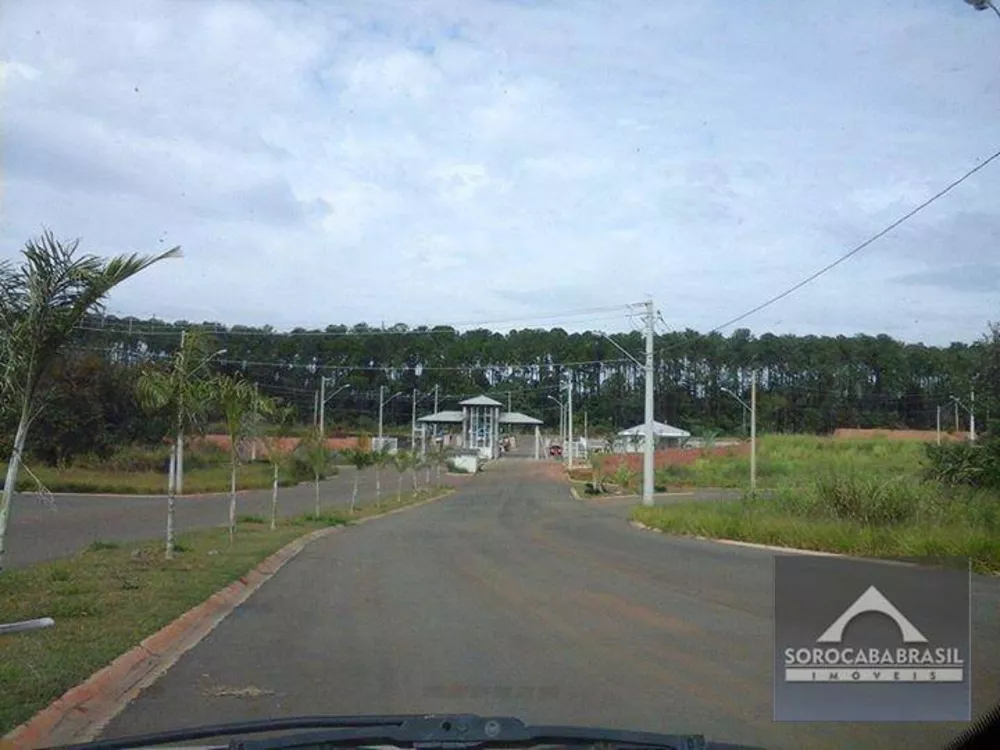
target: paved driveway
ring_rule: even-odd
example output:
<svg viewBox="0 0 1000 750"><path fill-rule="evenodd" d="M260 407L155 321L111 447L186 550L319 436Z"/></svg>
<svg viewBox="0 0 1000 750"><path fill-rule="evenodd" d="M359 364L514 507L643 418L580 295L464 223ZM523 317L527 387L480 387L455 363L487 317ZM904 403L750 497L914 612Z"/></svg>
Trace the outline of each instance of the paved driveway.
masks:
<svg viewBox="0 0 1000 750"><path fill-rule="evenodd" d="M107 728L108 737L180 726L287 715L467 711L518 716L530 722L582 723L657 731L700 732L717 739L782 748L934 748L960 729L958 725L807 724L771 722L772 559L769 552L676 538L632 529L616 511L573 499L548 465L503 460L442 501L353 528L312 544L135 701ZM975 613L975 688L977 710L1000 698L1000 588L994 580L977 579Z"/></svg>

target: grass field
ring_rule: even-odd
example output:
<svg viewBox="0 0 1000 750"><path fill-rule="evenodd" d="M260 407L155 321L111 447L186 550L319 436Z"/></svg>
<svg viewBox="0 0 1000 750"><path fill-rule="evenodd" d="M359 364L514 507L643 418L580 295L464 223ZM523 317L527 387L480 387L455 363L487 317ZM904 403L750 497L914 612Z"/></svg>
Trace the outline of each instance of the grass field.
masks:
<svg viewBox="0 0 1000 750"><path fill-rule="evenodd" d="M650 526L673 533L727 539L884 558L935 560L968 558L979 572L1000 571L1000 492L948 486L922 479L924 448L922 443L884 440L836 440L795 436L768 436L759 441L758 488L767 490L766 496L746 497L741 501L679 504L661 508L637 508L632 517ZM702 458L687 466L667 466L657 473L658 482L681 486L748 487L749 459L742 456Z"/></svg>
<svg viewBox="0 0 1000 750"><path fill-rule="evenodd" d="M50 492L106 493L115 494L167 494L167 476L165 472L142 471L123 471L95 468L32 466L31 470ZM184 494L228 491L230 486L229 467L220 465L186 470L184 476ZM272 481L272 469L268 464L254 463L240 467L237 476L237 486L238 490L270 488ZM35 491L39 488L30 475L22 469L18 482L18 491ZM283 478L279 483L283 486L296 483ZM6 472L6 465L0 465L0 472Z"/></svg>
<svg viewBox="0 0 1000 750"><path fill-rule="evenodd" d="M401 505L393 499L360 510L352 516L344 513L284 520L274 532L259 518L242 517L234 543L230 547L225 529L212 529L179 535L176 559L165 561L162 540L140 543L96 542L87 550L71 558L0 573L0 623L51 616L57 624L45 630L0 637L0 734L5 734L71 688L210 595L245 574L259 562L296 537L325 526L338 525ZM403 505L445 493L448 489L403 496Z"/></svg>
<svg viewBox="0 0 1000 750"><path fill-rule="evenodd" d="M757 486L763 488L802 487L812 484L818 476L849 472L883 478L916 477L921 470L924 451L924 443L883 439L863 440L837 440L830 438L807 436L766 435L759 438L757 448ZM748 487L751 464L749 454L708 455L685 465L671 465L660 468L657 473L657 484L699 487Z"/></svg>

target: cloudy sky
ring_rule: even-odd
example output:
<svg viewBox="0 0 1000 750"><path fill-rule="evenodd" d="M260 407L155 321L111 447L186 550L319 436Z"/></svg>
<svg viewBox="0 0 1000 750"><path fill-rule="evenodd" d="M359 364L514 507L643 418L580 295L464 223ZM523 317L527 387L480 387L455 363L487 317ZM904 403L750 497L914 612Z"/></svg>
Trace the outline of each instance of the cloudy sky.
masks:
<svg viewBox="0 0 1000 750"><path fill-rule="evenodd" d="M112 313L287 327L361 322L423 324L518 320L653 298L670 328L711 329L816 271L1000 148L1000 19L955 0L669 2L586 0L295 1L5 2L0 10L2 193L2 258L46 227L100 254L183 247L186 257L157 266L113 293ZM931 343L976 339L1000 313L1000 166L998 161L884 239L800 291L744 321L756 333L879 333ZM574 325L627 330L628 320L579 316Z"/></svg>

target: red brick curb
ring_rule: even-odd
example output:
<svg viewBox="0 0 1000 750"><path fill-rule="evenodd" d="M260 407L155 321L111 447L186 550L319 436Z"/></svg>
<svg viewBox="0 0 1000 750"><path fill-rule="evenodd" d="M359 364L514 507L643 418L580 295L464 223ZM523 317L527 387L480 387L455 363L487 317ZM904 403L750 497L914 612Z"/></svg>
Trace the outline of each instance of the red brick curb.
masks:
<svg viewBox="0 0 1000 750"><path fill-rule="evenodd" d="M241 578L217 592L167 625L63 695L47 707L0 739L0 749L36 750L57 745L91 741L140 691L154 683L185 653L196 645L232 612L312 541L343 530L343 525L316 530L296 539L269 556ZM451 492L447 492L423 501L410 504L358 520L358 524L420 506L440 499Z"/></svg>

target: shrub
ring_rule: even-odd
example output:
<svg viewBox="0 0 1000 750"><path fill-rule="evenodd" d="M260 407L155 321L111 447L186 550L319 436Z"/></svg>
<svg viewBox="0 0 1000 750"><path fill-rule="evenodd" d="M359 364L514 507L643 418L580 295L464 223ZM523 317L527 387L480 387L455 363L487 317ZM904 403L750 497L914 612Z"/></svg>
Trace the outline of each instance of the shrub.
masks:
<svg viewBox="0 0 1000 750"><path fill-rule="evenodd" d="M919 486L901 479L881 479L865 477L854 474L832 474L817 480L815 488L816 500L824 514L839 520L853 521L866 525L889 525L901 523L913 517L919 508L920 490Z"/></svg>
<svg viewBox="0 0 1000 750"><path fill-rule="evenodd" d="M965 485L978 488L989 488L1000 489L1000 439L993 439L980 443L955 442L940 445L930 444L926 445L926 462L924 474L925 478L950 485Z"/></svg>

